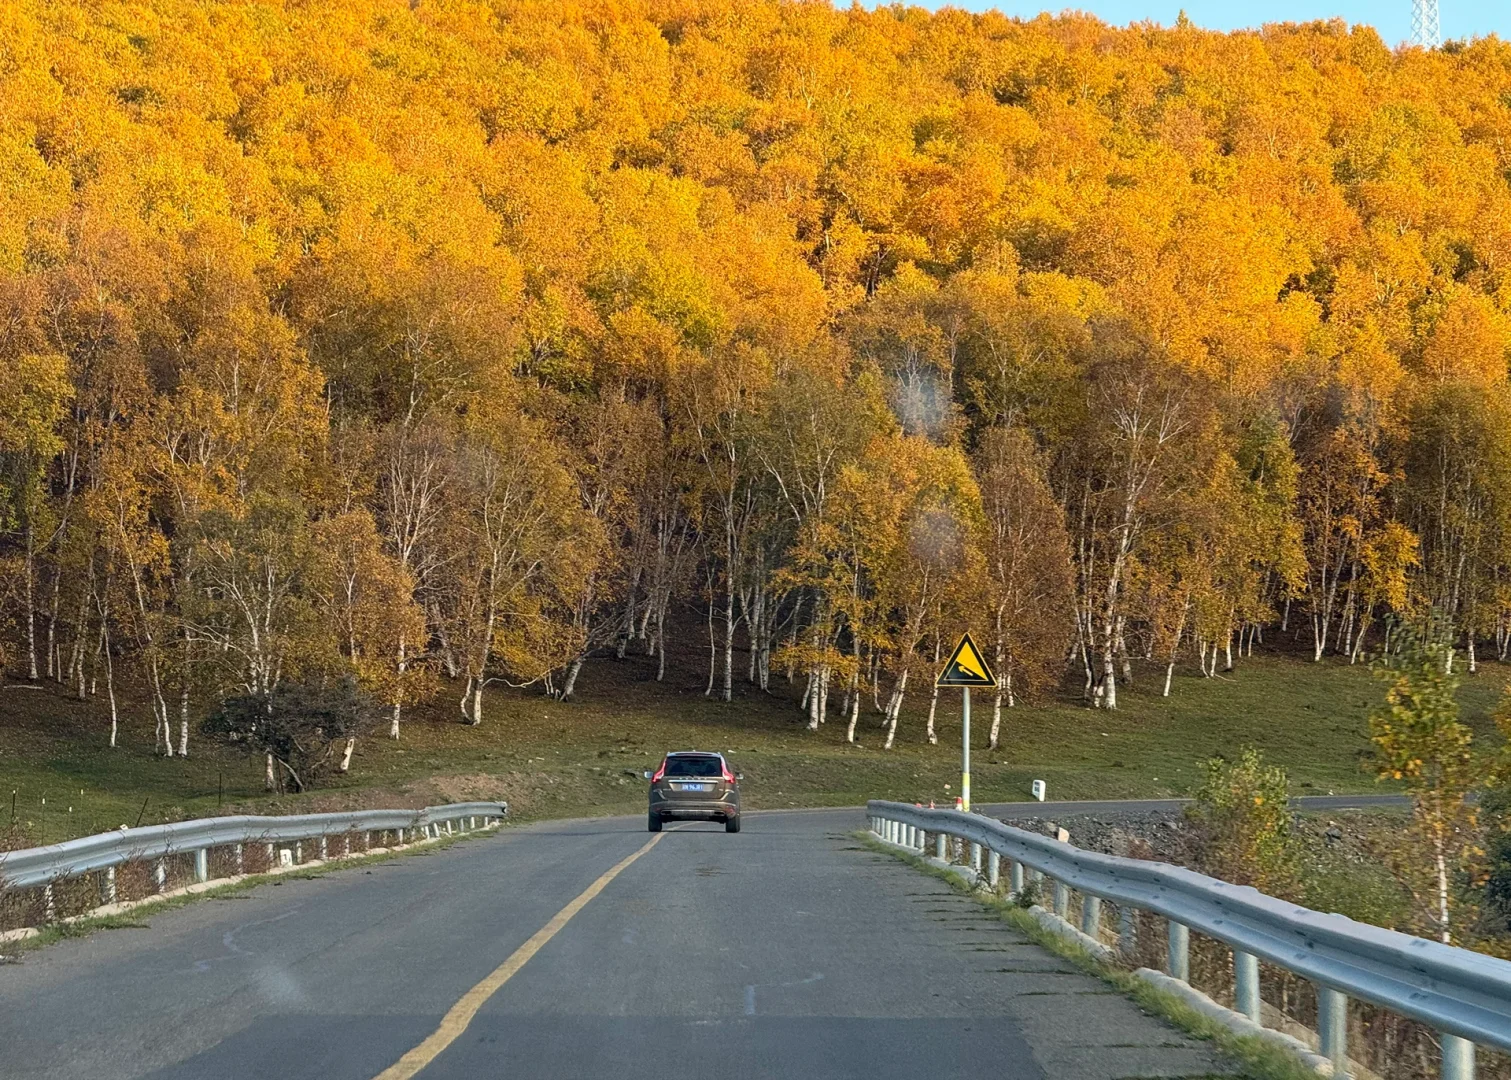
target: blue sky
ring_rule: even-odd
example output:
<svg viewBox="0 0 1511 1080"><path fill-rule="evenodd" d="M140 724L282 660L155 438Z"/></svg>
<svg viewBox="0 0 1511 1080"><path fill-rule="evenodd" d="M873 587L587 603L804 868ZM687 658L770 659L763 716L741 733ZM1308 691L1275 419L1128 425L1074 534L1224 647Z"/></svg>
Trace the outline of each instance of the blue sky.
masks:
<svg viewBox="0 0 1511 1080"><path fill-rule="evenodd" d="M951 5L977 11L994 7L1010 15L1031 16L1043 10L1057 11L1067 7L1090 11L1108 22L1119 24L1148 19L1167 25L1173 23L1182 7L1197 25L1224 30L1278 21L1303 21L1317 18L1342 17L1351 23L1366 22L1376 27L1387 44L1396 44L1410 37L1412 0L1090 0L1019 2L1012 0L951 0ZM1495 32L1504 39L1511 39L1511 0L1439 0L1443 39L1481 37ZM913 0L933 9L944 5L942 0Z"/></svg>

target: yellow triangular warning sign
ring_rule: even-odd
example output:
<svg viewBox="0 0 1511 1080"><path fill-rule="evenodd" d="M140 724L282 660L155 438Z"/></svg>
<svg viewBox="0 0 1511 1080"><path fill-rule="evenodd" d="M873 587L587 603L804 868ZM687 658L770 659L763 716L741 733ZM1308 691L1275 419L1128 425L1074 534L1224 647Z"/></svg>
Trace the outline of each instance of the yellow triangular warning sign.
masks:
<svg viewBox="0 0 1511 1080"><path fill-rule="evenodd" d="M942 687L977 687L996 688L997 680L970 635L966 632L961 638L949 661L936 681L936 685Z"/></svg>

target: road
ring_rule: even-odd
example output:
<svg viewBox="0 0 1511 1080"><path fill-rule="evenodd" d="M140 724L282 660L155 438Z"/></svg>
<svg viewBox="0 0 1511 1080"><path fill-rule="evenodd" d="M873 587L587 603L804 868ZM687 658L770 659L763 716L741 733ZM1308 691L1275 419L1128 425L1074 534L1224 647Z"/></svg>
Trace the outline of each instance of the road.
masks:
<svg viewBox="0 0 1511 1080"><path fill-rule="evenodd" d="M856 843L859 810L749 813L741 835L700 823L673 827L652 841L641 818L559 822L507 830L466 844L309 880L292 880L150 917L150 925L68 940L0 968L0 1077L249 1078L360 1080L418 1074L423 1080L736 1077L875 1080L993 1076L1007 1080L1222 1075L1232 1068L1093 978L1078 973L938 881Z"/></svg>

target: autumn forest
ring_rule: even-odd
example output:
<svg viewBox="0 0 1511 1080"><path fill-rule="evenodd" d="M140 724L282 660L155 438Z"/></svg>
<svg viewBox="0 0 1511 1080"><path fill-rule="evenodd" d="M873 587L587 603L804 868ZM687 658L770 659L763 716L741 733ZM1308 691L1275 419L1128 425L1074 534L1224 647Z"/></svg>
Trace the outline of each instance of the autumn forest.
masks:
<svg viewBox="0 0 1511 1080"><path fill-rule="evenodd" d="M1511 46L1493 38L1424 53L1334 21L1229 34L1052 18L758 0L15 1L0 6L0 658L8 679L57 682L152 715L161 754L187 754L191 731L217 703L336 680L362 688L395 738L415 703L448 699L457 719L486 724L485 686L529 686L570 701L581 668L628 649L665 661L669 638L703 651L710 697L791 673L810 724L854 725L875 694L893 740L904 701L926 690L958 632L970 626L1005 680L987 720L994 745L1004 710L1066 687L1111 710L1134 660L1163 673L1163 693L1200 693L1170 673L1229 670L1266 637L1300 642L1295 662L1365 659L1402 620L1436 619L1468 667L1511 643Z"/></svg>

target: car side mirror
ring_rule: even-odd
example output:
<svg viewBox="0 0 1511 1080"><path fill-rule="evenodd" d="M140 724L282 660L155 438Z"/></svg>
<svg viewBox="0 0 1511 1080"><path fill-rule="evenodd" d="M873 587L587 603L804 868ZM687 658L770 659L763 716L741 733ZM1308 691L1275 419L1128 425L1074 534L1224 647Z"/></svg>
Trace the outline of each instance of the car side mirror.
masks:
<svg viewBox="0 0 1511 1080"><path fill-rule="evenodd" d="M654 774L648 770L643 772L643 779L650 780Z"/></svg>

